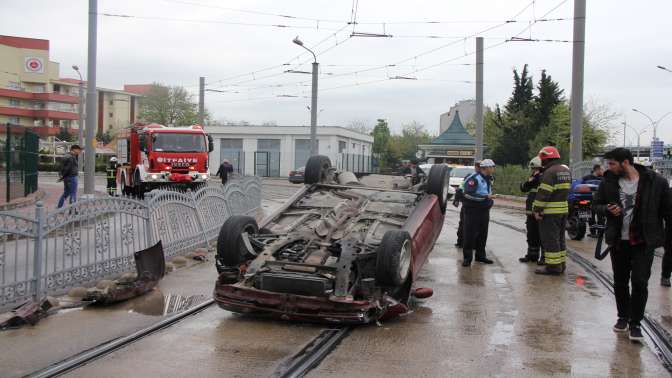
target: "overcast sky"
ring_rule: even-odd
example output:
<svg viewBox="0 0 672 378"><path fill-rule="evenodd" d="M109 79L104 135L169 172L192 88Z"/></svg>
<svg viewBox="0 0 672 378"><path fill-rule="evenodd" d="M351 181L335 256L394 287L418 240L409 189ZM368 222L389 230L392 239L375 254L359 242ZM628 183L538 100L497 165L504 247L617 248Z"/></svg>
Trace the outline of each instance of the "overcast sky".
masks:
<svg viewBox="0 0 672 378"><path fill-rule="evenodd" d="M291 41L297 34L307 46L315 46L321 66L318 124L323 125L346 125L356 120L374 124L377 118L386 118L395 131L413 120L424 124L430 132L438 133L439 115L460 99L474 98L474 34L491 29L479 35L485 37L485 101L488 106L505 102L512 90L512 69L528 63L536 81L545 68L570 96L572 43L552 42L502 42L514 36L536 39L572 40L573 0L493 0L409 1L357 0L356 27L346 25L352 18L352 0L273 1L269 0L225 1L203 0L99 0L99 12L133 17L100 16L98 38L98 86L121 89L124 85L156 82L185 86L196 95L199 76L205 76L208 87L228 93L206 93L206 106L216 119L258 123L274 121L281 125L309 124L310 74L282 73L288 69L310 71L311 56ZM655 68L658 64L672 69L671 0L589 0L587 11L585 101L606 105L623 116L614 122L614 128L624 120L641 130L651 125L646 118L631 111L635 107L657 119L672 109L672 73ZM0 0L0 34L50 39L51 59L61 63L61 77L75 77L69 66L77 63L86 73L88 1L82 0ZM660 123L659 136L672 143L672 114ZM350 37L351 32L387 34L392 38ZM534 22L556 7L546 18L571 20ZM413 77L419 80L387 80L395 76ZM652 130L648 130L641 140L648 143ZM280 28L267 25L295 26Z"/></svg>

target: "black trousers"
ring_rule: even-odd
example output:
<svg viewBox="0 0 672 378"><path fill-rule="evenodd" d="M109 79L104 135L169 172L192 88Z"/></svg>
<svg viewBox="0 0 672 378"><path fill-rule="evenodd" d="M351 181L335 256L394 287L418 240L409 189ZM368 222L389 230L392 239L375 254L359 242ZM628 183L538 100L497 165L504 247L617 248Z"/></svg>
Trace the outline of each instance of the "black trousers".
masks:
<svg viewBox="0 0 672 378"><path fill-rule="evenodd" d="M662 272L661 276L664 278L670 278L672 274L672 248L670 247L665 247L664 252L662 263Z"/></svg>
<svg viewBox="0 0 672 378"><path fill-rule="evenodd" d="M486 257L485 247L487 242L489 222L489 214L490 208L486 207L468 207L464 209L464 240L463 251L464 259L468 261L472 261L474 250L475 252L476 259L481 259Z"/></svg>
<svg viewBox="0 0 672 378"><path fill-rule="evenodd" d="M541 245L539 229L539 224L533 215L527 215L526 221L526 225L527 241L528 247L527 256L532 257L538 258L540 253Z"/></svg>
<svg viewBox="0 0 672 378"><path fill-rule="evenodd" d="M464 215L465 209L463 205L460 210L459 222L457 230L457 244L460 246L464 246Z"/></svg>
<svg viewBox="0 0 672 378"><path fill-rule="evenodd" d="M614 286L617 305L618 317L621 319L628 319L631 326L639 326L644 316L646 303L648 298L648 282L654 257L654 251L648 248L643 244L636 246L631 246L628 241L622 241L616 248L612 249L611 254L612 267L614 274ZM632 285L632 292L629 287L630 281Z"/></svg>

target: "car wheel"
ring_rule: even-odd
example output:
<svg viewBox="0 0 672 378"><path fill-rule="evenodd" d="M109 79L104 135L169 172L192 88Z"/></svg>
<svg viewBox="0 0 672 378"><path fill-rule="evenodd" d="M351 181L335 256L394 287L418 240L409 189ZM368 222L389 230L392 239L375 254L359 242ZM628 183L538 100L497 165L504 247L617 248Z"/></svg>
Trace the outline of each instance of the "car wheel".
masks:
<svg viewBox="0 0 672 378"><path fill-rule="evenodd" d="M450 190L449 182L448 167L444 164L436 164L431 167L428 177L427 182L426 192L430 194L434 194L438 197L440 208L442 213L445 213L449 197L449 188Z"/></svg>
<svg viewBox="0 0 672 378"><path fill-rule="evenodd" d="M242 235L245 232L249 234L258 234L258 226L256 220L248 216L236 215L229 218L222 226L219 233L217 243L217 258L222 266L232 267L236 267L247 260L249 252L245 245Z"/></svg>
<svg viewBox="0 0 672 378"><path fill-rule="evenodd" d="M313 184L321 182L325 180L331 168L331 163L329 158L325 156L321 155L317 155L309 158L308 162L306 164L304 172L304 182L307 184Z"/></svg>
<svg viewBox="0 0 672 378"><path fill-rule="evenodd" d="M376 265L376 281L380 284L386 286L402 286L408 279L411 271L412 251L412 241L408 232L399 230L390 230L385 233L378 249Z"/></svg>

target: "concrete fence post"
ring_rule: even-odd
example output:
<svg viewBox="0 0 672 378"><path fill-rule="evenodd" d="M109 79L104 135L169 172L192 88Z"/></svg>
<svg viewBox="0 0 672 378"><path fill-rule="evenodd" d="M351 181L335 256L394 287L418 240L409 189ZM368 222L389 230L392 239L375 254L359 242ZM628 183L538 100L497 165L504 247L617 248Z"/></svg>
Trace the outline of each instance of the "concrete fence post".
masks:
<svg viewBox="0 0 672 378"><path fill-rule="evenodd" d="M43 289L43 278L42 271L44 247L44 236L46 221L46 215L44 206L41 200L36 205L35 218L36 216L36 229L34 235L35 235L34 256L33 276L35 277L34 294L34 298L36 302L40 300Z"/></svg>

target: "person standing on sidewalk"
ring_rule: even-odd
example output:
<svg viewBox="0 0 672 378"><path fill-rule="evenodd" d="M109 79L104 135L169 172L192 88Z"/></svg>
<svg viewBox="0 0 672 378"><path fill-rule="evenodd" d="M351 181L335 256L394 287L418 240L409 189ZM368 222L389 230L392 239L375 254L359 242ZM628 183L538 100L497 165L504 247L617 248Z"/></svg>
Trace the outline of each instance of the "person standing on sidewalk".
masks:
<svg viewBox="0 0 672 378"><path fill-rule="evenodd" d="M64 191L58 202L58 208L63 208L65 201L69 197L69 203L71 204L77 201L78 177L78 157L81 152L81 147L75 144L70 147L70 152L64 155L59 173L59 181L63 181L64 185Z"/></svg>
<svg viewBox="0 0 672 378"><path fill-rule="evenodd" d="M490 159L485 159L480 164L480 171L468 177L465 182L464 187L464 196L462 202L464 213L464 233L463 262L462 266L466 267L470 266L475 253L475 261L485 264L491 264L494 262L487 258L485 249L488 235L489 219L489 213L493 203L494 195L492 194L491 179L495 169L495 163Z"/></svg>
<svg viewBox="0 0 672 378"><path fill-rule="evenodd" d="M534 218L539 222L540 241L543 251L545 267L536 270L535 274L548 275L560 275L564 273L566 257L565 228L569 210L568 201L568 196L572 180L571 173L568 167L560 163L560 154L555 146L546 146L540 150L539 155L544 171L533 205Z"/></svg>
<svg viewBox="0 0 672 378"><path fill-rule="evenodd" d="M216 174L217 177L218 175L221 179L222 185L226 185L226 184L228 180L229 174L233 172L233 167L227 159L224 159L219 168Z"/></svg>
<svg viewBox="0 0 672 378"><path fill-rule="evenodd" d="M111 157L106 171L107 189L107 194L111 196L116 196L117 182L116 178L117 170L119 166L118 159L115 157Z"/></svg>
<svg viewBox="0 0 672 378"><path fill-rule="evenodd" d="M520 184L520 188L523 193L527 193L526 206L526 232L528 248L525 256L518 260L523 263L532 262L543 262L543 255L540 261L540 254L541 246L538 222L534 216L533 211L533 205L541 180L543 167L540 157L535 157L529 162L529 167L532 171L528 180Z"/></svg>
<svg viewBox="0 0 672 378"><path fill-rule="evenodd" d="M648 286L655 249L665 245L669 238L671 229L663 226L672 224L672 192L664 178L650 169L638 164L634 164L632 153L624 148L617 148L603 155L609 167L597 192L593 207L597 213L606 216L605 241L611 248L611 255L618 319L613 328L615 332L629 332L630 341L643 341L640 324L644 316L648 293ZM632 291L628 288L631 282Z"/></svg>

